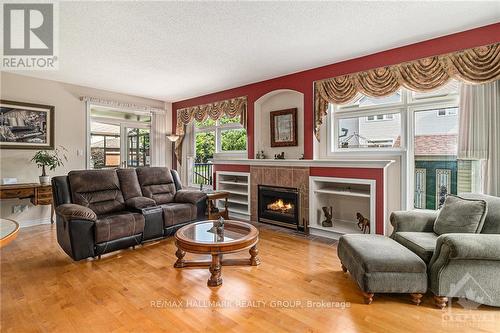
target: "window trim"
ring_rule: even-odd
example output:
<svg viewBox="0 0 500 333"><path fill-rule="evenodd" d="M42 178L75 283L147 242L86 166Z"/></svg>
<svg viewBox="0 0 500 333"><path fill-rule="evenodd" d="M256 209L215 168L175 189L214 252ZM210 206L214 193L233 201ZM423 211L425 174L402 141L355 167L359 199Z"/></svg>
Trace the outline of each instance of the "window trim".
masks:
<svg viewBox="0 0 500 333"><path fill-rule="evenodd" d="M414 173L415 165L413 141L414 136L415 116L414 112L439 108L459 107L459 90L455 93L451 93L427 97L413 98L413 91L403 88L401 102L372 106L359 107L359 106L339 107L329 104L328 113L326 124L326 144L323 149L326 149L326 158L377 158L395 156L400 157L401 193L401 201L402 209L414 209ZM338 119L387 113L395 113L399 108L401 119L401 148L350 148L338 149Z"/></svg>
<svg viewBox="0 0 500 333"><path fill-rule="evenodd" d="M192 125L193 131L193 138L192 143L194 148L193 151L196 156L196 134L206 132L214 132L215 136L215 145L214 160L218 156L242 156L246 156L248 149L248 135L246 134L247 138L246 143L245 150L240 150L222 151L222 131L236 129L245 129L240 123L236 123L220 124L220 120L216 120L215 125L211 126L200 127L196 127L194 121Z"/></svg>

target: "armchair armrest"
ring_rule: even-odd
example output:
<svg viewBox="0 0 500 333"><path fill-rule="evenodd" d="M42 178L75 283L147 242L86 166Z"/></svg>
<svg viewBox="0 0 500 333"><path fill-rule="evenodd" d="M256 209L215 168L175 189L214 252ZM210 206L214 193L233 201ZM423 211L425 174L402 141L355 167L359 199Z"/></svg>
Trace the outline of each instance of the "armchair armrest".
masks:
<svg viewBox="0 0 500 333"><path fill-rule="evenodd" d="M80 220L93 221L93 222L97 221L97 217L94 211L86 207L80 205L72 204L63 204L58 206L55 210L57 215L61 216L65 221L74 220Z"/></svg>
<svg viewBox="0 0 500 333"><path fill-rule="evenodd" d="M177 191L174 198L174 202L179 203L190 203L195 205L202 200L204 201L206 199L207 195L204 193L200 191L196 190L181 190Z"/></svg>
<svg viewBox="0 0 500 333"><path fill-rule="evenodd" d="M138 196L140 197L135 197L127 199L125 202L126 206L139 210L145 208L152 207L156 206L156 202L153 199L145 197L142 197Z"/></svg>
<svg viewBox="0 0 500 333"><path fill-rule="evenodd" d="M447 256L447 259L467 259L490 260L495 260L500 261L500 234L471 234L456 233L452 234L445 234L440 236L437 241L434 262L440 257Z"/></svg>
<svg viewBox="0 0 500 333"><path fill-rule="evenodd" d="M407 231L414 232L432 232L434 223L437 217L438 213L437 211L429 210L414 210L410 211L396 211L391 214L390 219L391 224L394 228L392 236L397 232Z"/></svg>

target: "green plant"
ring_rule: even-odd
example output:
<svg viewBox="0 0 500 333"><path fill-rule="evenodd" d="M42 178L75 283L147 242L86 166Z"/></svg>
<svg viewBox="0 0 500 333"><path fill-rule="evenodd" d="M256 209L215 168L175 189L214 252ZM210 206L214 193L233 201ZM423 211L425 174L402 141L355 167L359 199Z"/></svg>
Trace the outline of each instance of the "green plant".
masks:
<svg viewBox="0 0 500 333"><path fill-rule="evenodd" d="M67 158L65 154L68 151L62 146L51 151L43 150L37 151L31 160L33 162L37 165L38 168L42 167L42 176L46 176L46 166L50 170L54 170L58 167L64 165L64 161L67 161Z"/></svg>

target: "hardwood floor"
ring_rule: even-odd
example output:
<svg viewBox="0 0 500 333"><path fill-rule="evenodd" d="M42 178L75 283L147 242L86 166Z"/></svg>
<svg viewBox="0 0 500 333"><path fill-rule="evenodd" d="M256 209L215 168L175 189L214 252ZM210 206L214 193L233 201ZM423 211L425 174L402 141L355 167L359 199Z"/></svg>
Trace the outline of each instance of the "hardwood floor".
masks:
<svg viewBox="0 0 500 333"><path fill-rule="evenodd" d="M101 260L74 262L62 252L56 241L55 226L43 225L21 230L17 239L1 251L1 332L198 332L385 332L498 332L500 325L500 311L496 308L482 306L474 311L461 309L455 302L452 311L435 309L431 295L425 295L420 306L412 305L410 295L375 295L372 305L364 305L362 294L348 273L343 273L337 256L335 243L322 241L265 227L261 227L260 256L262 262L260 266L223 267L222 274L224 281L221 287L210 289L205 285L210 273L205 269L173 269L176 259L173 238L136 248L106 255Z"/></svg>

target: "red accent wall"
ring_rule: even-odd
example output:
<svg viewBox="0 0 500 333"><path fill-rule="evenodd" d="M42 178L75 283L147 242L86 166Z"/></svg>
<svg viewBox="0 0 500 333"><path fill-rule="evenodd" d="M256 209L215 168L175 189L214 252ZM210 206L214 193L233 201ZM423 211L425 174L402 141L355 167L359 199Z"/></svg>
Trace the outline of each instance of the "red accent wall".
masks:
<svg viewBox="0 0 500 333"><path fill-rule="evenodd" d="M298 91L304 94L304 155L305 159L313 159L313 82L318 80L394 64L426 57L457 51L463 49L500 42L500 22L490 25L429 40L365 56L325 66L299 72L243 86L173 103L173 131L175 131L176 117L176 110L185 107L208 103L240 96L247 96L248 104L248 159L254 159L254 103L258 98L267 93L279 89L290 89Z"/></svg>
<svg viewBox="0 0 500 333"><path fill-rule="evenodd" d="M327 167L310 167L310 176L333 177L363 179L372 179L376 181L376 201L375 205L376 225L376 234L384 234L384 171L382 168L349 168Z"/></svg>

